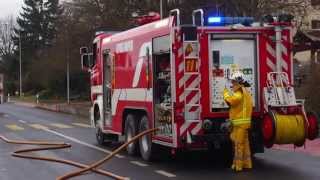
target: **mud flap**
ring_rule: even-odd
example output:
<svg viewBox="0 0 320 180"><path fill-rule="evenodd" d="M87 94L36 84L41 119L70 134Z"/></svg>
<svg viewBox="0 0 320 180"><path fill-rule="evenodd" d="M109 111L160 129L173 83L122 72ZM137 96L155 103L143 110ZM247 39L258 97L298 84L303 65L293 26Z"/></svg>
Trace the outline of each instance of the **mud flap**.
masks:
<svg viewBox="0 0 320 180"><path fill-rule="evenodd" d="M261 120L259 119L254 119L252 122L252 127L250 131L249 130L250 147L252 154L259 153L264 153L264 148L263 137L261 124Z"/></svg>

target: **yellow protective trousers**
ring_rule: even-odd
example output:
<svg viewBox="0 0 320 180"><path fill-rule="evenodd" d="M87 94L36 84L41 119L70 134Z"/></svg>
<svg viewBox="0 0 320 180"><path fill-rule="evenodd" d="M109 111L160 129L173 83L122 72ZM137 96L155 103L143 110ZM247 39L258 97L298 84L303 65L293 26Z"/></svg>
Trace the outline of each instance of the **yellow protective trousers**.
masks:
<svg viewBox="0 0 320 180"><path fill-rule="evenodd" d="M233 143L234 149L234 157L232 167L235 171L241 171L245 168L250 169L252 168L251 154L250 149L249 139L248 132L250 128L250 124L243 124L241 125L233 126L230 136L231 139Z"/></svg>

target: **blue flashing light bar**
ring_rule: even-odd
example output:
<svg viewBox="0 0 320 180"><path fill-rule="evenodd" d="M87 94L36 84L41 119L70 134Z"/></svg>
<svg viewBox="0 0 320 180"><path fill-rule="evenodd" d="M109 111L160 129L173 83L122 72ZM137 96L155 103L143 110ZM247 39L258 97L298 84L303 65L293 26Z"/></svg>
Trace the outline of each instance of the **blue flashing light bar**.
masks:
<svg viewBox="0 0 320 180"><path fill-rule="evenodd" d="M222 21L221 17L209 17L208 19L208 23L221 23L221 19Z"/></svg>
<svg viewBox="0 0 320 180"><path fill-rule="evenodd" d="M227 25L238 24L242 24L246 26L248 26L254 22L254 18L252 17L211 17L213 16L209 17L208 16L207 21L208 25Z"/></svg>

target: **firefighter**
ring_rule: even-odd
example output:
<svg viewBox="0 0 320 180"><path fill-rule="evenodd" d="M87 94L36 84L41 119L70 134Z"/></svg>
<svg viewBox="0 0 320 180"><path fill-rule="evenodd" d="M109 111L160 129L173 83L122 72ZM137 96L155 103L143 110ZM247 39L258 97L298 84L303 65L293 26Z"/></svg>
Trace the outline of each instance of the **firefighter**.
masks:
<svg viewBox="0 0 320 180"><path fill-rule="evenodd" d="M244 80L244 75L241 71L237 71L232 74L230 79L232 84L232 93L226 88L224 89L223 96L226 103L230 106L229 113L229 117L231 124L231 130L230 137L234 147L234 157L232 167L232 169L238 172L244 169L251 169L252 167L251 155L249 141L248 132L251 126L251 118L253 105L251 96L246 87L250 87L249 83Z"/></svg>

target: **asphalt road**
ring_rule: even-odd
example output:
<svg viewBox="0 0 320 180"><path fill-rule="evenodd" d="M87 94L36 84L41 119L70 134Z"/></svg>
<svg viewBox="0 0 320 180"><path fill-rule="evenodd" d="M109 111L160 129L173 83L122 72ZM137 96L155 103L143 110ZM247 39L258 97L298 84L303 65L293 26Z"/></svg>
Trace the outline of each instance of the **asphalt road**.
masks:
<svg viewBox="0 0 320 180"><path fill-rule="evenodd" d="M140 157L130 157L124 152L119 155L107 163L101 166L102 169L107 170L119 175L129 177L133 180L163 180L167 179L200 180L226 179L233 180L277 179L298 180L302 179L309 180L320 180L320 157L301 153L276 150L266 150L266 153L255 155L253 170L240 173L234 173L228 168L222 165L220 161L209 158L207 153L200 152L184 153L175 158L167 156L160 160L152 163L144 162ZM74 116L46 111L12 104L0 104L0 134L5 136L10 139L29 140L54 140L63 141L72 144L72 148L68 149L40 152L34 154L68 159L89 164L103 157L120 144L114 144L110 147L104 147L98 146L95 140L94 130L88 127L89 121ZM25 159L11 157L10 153L15 150L20 149L21 145L14 145L0 142L0 180L24 180L29 179L36 180L53 179L64 174L75 170L76 168L56 163ZM109 179L91 172L80 177L72 178L79 180L92 180ZM40 127L46 127L50 130L44 130Z"/></svg>

